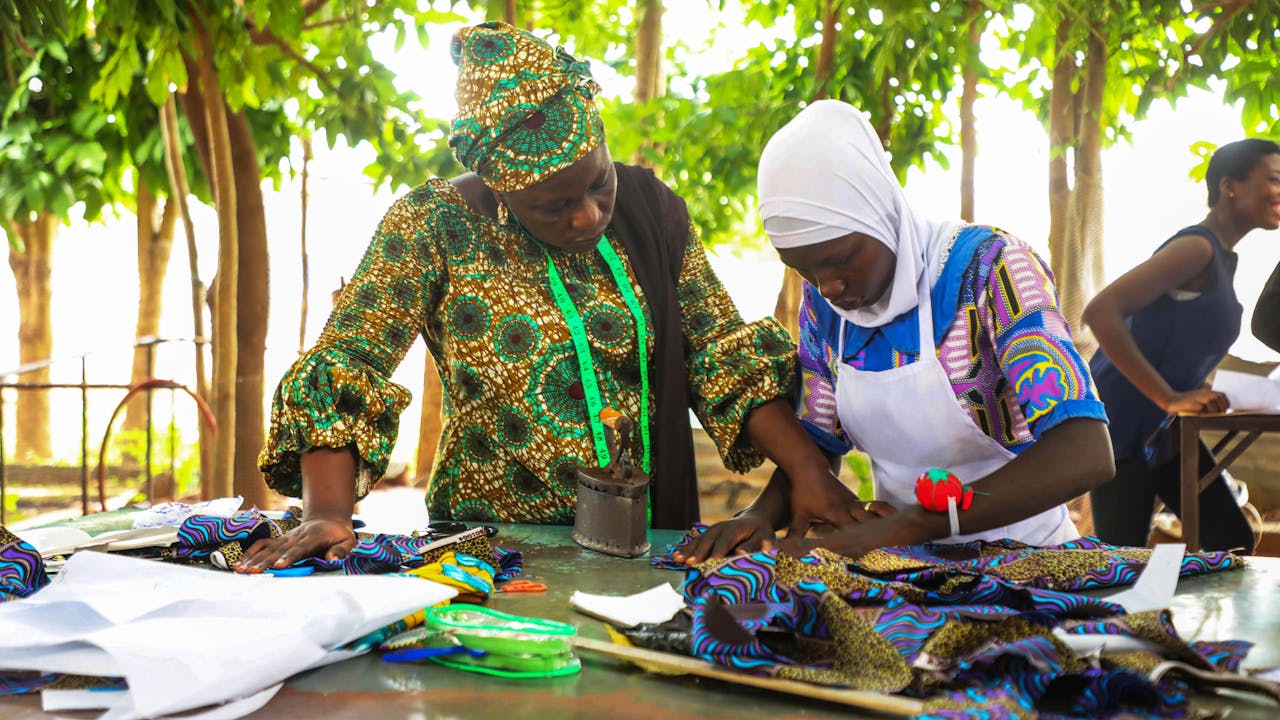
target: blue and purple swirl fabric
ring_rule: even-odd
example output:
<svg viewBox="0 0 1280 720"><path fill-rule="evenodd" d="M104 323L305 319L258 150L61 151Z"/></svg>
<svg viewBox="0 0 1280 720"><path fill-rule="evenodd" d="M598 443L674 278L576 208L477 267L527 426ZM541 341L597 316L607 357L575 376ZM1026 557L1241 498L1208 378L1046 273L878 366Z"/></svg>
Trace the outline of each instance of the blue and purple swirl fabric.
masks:
<svg viewBox="0 0 1280 720"><path fill-rule="evenodd" d="M490 564L499 571L494 580L504 582L519 574L522 568L522 555L517 551L494 549L486 537L464 541L441 550L426 549L432 540L424 536L416 536L357 533L357 543L345 558L334 560L308 558L295 563L293 567L311 567L320 572L340 572L351 575L392 573L432 563L446 549L475 556ZM170 559L181 561L199 561L213 559L218 566L229 567L257 540L281 536L299 524L300 511L291 508L280 520L270 518L256 509L239 512L230 517L194 516L184 521L178 531L178 539L171 551Z"/></svg>
<svg viewBox="0 0 1280 720"><path fill-rule="evenodd" d="M1011 541L881 548L855 560L818 549L799 559L773 550L686 566L676 564L669 554L653 559L656 566L686 571L683 593L692 617L691 652L700 658L756 674L926 697L928 718L1120 717L1186 717L1185 687L1172 680L1150 681L1144 674L1161 661L1176 660L1203 670L1235 673L1252 644L1240 641L1186 642L1177 635L1168 610L1126 614L1123 607L1078 591L1132 584L1145 566L1151 550L1111 546L1090 537L1057 546L1039 549ZM1079 657L1053 633L1128 636L1157 650ZM1240 567L1239 557L1215 551L1185 556L1181 575L1195 575ZM706 529L698 524L685 540Z"/></svg>
<svg viewBox="0 0 1280 720"><path fill-rule="evenodd" d="M30 544L22 540L0 525L0 602L26 597L46 586L49 581L40 553Z"/></svg>

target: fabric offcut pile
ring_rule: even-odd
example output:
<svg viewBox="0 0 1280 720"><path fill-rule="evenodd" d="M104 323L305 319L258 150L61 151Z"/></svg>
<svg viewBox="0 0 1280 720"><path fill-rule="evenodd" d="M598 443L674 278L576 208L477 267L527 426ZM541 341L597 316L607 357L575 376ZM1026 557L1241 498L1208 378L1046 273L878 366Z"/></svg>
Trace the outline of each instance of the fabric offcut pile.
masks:
<svg viewBox="0 0 1280 720"><path fill-rule="evenodd" d="M706 562L691 568L675 563L669 555L653 558L656 566L687 571L683 591L687 609L667 623L623 630L637 645L690 655L758 675L906 695L926 700L924 718L1171 718L1188 716L1187 687L1166 674L1156 681L1148 678L1159 665L1171 663L1205 674L1238 678L1240 665L1252 644L1244 641L1186 642L1177 635L1168 609L1129 613L1120 605L1079 592L1133 584L1153 551L1111 546L1089 537L1058 546L1037 548L1010 541L882 548L855 560L820 549L800 559L773 550ZM1186 554L1179 573L1188 576L1240 568L1243 560L1228 552ZM1102 649L1081 655L1064 642L1080 635L1103 636ZM690 537L706 529L695 525Z"/></svg>

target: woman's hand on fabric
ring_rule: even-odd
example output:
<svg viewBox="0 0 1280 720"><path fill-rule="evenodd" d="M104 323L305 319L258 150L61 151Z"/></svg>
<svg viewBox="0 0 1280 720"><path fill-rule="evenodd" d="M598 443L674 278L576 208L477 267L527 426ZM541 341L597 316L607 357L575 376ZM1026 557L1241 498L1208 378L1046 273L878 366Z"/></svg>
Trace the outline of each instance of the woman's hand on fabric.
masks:
<svg viewBox="0 0 1280 720"><path fill-rule="evenodd" d="M1188 392L1176 393L1165 403L1163 409L1172 416L1182 412L1195 413L1224 413L1230 408L1230 402L1225 395L1208 387L1202 387Z"/></svg>
<svg viewBox="0 0 1280 720"><path fill-rule="evenodd" d="M252 545L233 569L240 573L260 573L266 570L284 568L309 557L321 557L327 560L339 560L345 558L356 544L356 538L349 519L344 520L321 518L304 520L298 527L279 537L259 540Z"/></svg>
<svg viewBox="0 0 1280 720"><path fill-rule="evenodd" d="M803 485L794 485L790 500L792 514L788 528L788 537L804 536L813 525L828 525L839 529L847 525L893 514L897 510L887 502L864 501L832 475L826 482Z"/></svg>
<svg viewBox="0 0 1280 720"><path fill-rule="evenodd" d="M717 523L673 552L673 559L690 566L712 559L725 557L732 553L743 554L772 549L776 538L772 523L764 516L753 513L743 513L737 517Z"/></svg>
<svg viewBox="0 0 1280 720"><path fill-rule="evenodd" d="M877 516L872 511L866 519L852 523L822 536L808 537L790 534L779 543L779 550L795 557L802 557L817 548L824 548L841 555L856 559L879 547L915 544L924 540L917 523L913 520L911 512L896 512L886 503L875 503L890 509L889 513Z"/></svg>

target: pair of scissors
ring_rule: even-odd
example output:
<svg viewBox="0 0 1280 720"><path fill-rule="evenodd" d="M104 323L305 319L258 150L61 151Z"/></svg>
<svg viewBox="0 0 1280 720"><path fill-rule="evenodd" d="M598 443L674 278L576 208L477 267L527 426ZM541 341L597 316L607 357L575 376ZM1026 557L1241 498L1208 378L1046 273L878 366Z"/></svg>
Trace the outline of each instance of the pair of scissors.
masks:
<svg viewBox="0 0 1280 720"><path fill-rule="evenodd" d="M452 520L443 520L429 523L427 527L427 538L434 540L444 538L464 532L471 529L466 523ZM490 525L482 525L485 532L486 537L495 537L498 533L498 529Z"/></svg>
<svg viewBox="0 0 1280 720"><path fill-rule="evenodd" d="M498 592L517 593L530 593L545 592L549 587L544 583L521 579L509 581L497 587Z"/></svg>

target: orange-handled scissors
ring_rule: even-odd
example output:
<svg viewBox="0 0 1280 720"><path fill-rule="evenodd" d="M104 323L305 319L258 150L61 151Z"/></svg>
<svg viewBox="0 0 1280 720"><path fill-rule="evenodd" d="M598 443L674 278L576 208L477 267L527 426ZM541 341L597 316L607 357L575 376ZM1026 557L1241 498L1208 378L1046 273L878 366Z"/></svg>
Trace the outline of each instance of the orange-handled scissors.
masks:
<svg viewBox="0 0 1280 720"><path fill-rule="evenodd" d="M546 584L523 579L517 579L505 583L497 588L499 592L518 593L533 593L546 591L548 588Z"/></svg>

